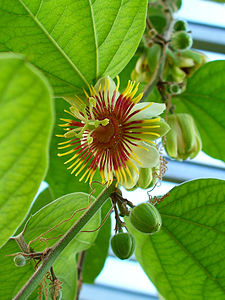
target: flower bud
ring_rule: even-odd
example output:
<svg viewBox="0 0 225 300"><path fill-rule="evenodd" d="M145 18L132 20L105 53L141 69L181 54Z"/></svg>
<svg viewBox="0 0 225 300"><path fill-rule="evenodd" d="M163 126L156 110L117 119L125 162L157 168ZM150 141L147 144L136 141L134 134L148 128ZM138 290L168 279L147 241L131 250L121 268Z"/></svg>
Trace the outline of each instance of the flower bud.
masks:
<svg viewBox="0 0 225 300"><path fill-rule="evenodd" d="M139 178L137 183L137 187L141 188L142 189L146 189L152 187L156 182L158 178L158 176L157 176L160 171L160 165L159 163L156 167L150 168L139 168Z"/></svg>
<svg viewBox="0 0 225 300"><path fill-rule="evenodd" d="M169 86L169 93L174 95L178 94L182 92L182 90L179 84L175 83L174 83L170 85Z"/></svg>
<svg viewBox="0 0 225 300"><path fill-rule="evenodd" d="M136 243L134 238L132 234L130 233L125 233L121 232L112 237L111 242L111 246L114 253L118 258L123 259L121 260L128 259L134 252Z"/></svg>
<svg viewBox="0 0 225 300"><path fill-rule="evenodd" d="M174 31L186 31L187 29L187 22L186 22L182 20L177 20L174 25L173 27Z"/></svg>
<svg viewBox="0 0 225 300"><path fill-rule="evenodd" d="M180 51L185 50L191 47L192 45L192 37L185 31L176 31L172 36L171 41L171 45L175 50L179 50Z"/></svg>
<svg viewBox="0 0 225 300"><path fill-rule="evenodd" d="M55 300L61 300L62 298L62 291L60 290L59 289L56 293L55 291L55 287L53 286L49 288L50 299Z"/></svg>
<svg viewBox="0 0 225 300"><path fill-rule="evenodd" d="M187 114L174 114L167 117L167 121L171 128L169 132L166 137L166 141L165 148L169 156L178 160L184 160L188 158L194 158L198 154L202 147L201 137L195 125L194 120L191 115Z"/></svg>
<svg viewBox="0 0 225 300"><path fill-rule="evenodd" d="M153 234L159 231L161 227L162 222L161 217L158 211L155 207L155 206L149 203L142 203L134 208L131 212L130 215L130 221L133 226L138 230L144 233Z"/></svg>
<svg viewBox="0 0 225 300"><path fill-rule="evenodd" d="M148 82L150 79L150 74L149 76L150 71L149 69L148 60L145 54L143 54L138 60L136 64L136 66L134 70L132 71L131 76L132 80L138 81L139 82L148 83Z"/></svg>
<svg viewBox="0 0 225 300"><path fill-rule="evenodd" d="M22 255L18 255L14 257L14 262L17 267L22 267L26 265L26 260L24 256Z"/></svg>

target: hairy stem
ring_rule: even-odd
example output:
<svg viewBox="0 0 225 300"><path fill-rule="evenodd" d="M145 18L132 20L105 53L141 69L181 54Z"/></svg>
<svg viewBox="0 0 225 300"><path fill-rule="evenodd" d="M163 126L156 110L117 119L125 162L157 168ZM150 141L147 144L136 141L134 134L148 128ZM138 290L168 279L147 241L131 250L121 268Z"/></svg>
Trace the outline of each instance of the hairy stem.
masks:
<svg viewBox="0 0 225 300"><path fill-rule="evenodd" d="M107 200L110 197L111 193L115 191L115 187L116 183L114 180L110 186L105 188L96 199L93 203L81 217L66 233L49 251L43 260L43 262L39 268L35 272L24 286L12 300L23 300L27 299L34 290L46 273L51 267L57 258L60 254L65 248L76 236L93 216L94 216L101 207Z"/></svg>

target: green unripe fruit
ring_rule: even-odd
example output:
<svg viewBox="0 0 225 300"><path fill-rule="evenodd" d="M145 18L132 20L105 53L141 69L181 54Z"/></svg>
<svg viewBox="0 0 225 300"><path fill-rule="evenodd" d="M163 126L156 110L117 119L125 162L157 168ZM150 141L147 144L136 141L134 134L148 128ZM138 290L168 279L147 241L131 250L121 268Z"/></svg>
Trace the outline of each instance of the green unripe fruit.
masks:
<svg viewBox="0 0 225 300"><path fill-rule="evenodd" d="M177 20L174 25L173 27L174 31L186 31L187 29L187 23L185 21L181 20Z"/></svg>
<svg viewBox="0 0 225 300"><path fill-rule="evenodd" d="M155 207L155 206L149 203L142 203L134 208L131 212L130 215L130 221L133 226L138 230L142 232L142 233L153 234L159 231L161 227L162 222L161 217L158 211Z"/></svg>
<svg viewBox="0 0 225 300"><path fill-rule="evenodd" d="M126 259L128 259L134 252L136 244L135 240L132 234L130 233L123 233L121 232L112 237L111 242L111 247L115 255L119 258L123 260Z"/></svg>
<svg viewBox="0 0 225 300"><path fill-rule="evenodd" d="M22 267L26 265L26 260L24 256L22 255L18 255L14 257L14 262L17 267Z"/></svg>
<svg viewBox="0 0 225 300"><path fill-rule="evenodd" d="M192 38L187 32L183 31L176 31L172 36L171 41L171 45L175 50L179 50L180 51L185 50L191 47L192 45Z"/></svg>

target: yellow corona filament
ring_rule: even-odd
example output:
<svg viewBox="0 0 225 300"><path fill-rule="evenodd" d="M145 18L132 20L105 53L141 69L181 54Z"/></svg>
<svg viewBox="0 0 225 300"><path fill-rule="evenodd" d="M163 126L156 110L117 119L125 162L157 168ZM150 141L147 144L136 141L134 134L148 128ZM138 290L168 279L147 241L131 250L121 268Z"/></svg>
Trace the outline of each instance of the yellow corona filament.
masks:
<svg viewBox="0 0 225 300"><path fill-rule="evenodd" d="M145 126L141 126L141 128L160 128L160 125L147 125Z"/></svg>
<svg viewBox="0 0 225 300"><path fill-rule="evenodd" d="M75 159L78 155L76 153L75 155L70 158L70 159L63 163L66 164L70 162Z"/></svg>
<svg viewBox="0 0 225 300"><path fill-rule="evenodd" d="M142 99L143 95L143 93L141 93L131 101L134 102L136 104Z"/></svg>
<svg viewBox="0 0 225 300"><path fill-rule="evenodd" d="M120 82L119 76L117 74L116 79L117 80L116 91L118 91L119 90Z"/></svg>
<svg viewBox="0 0 225 300"><path fill-rule="evenodd" d="M155 122L159 122L160 120L160 118L154 118L156 119L143 120L142 123L148 123Z"/></svg>
<svg viewBox="0 0 225 300"><path fill-rule="evenodd" d="M103 169L102 171L101 169L100 174L102 180L102 184L106 183L105 182L104 173Z"/></svg>
<svg viewBox="0 0 225 300"><path fill-rule="evenodd" d="M130 155L130 157L140 165L143 166L143 165L138 159L138 157L133 151ZM136 157L137 157L137 158L136 159Z"/></svg>
<svg viewBox="0 0 225 300"><path fill-rule="evenodd" d="M136 144L136 146L143 149L147 151L149 151L149 149L139 144Z"/></svg>
<svg viewBox="0 0 225 300"><path fill-rule="evenodd" d="M69 123L73 120L69 119L60 118L60 120L65 122Z"/></svg>
<svg viewBox="0 0 225 300"><path fill-rule="evenodd" d="M75 162L67 168L68 170L72 168L80 161L79 166L82 162L83 161L79 159L81 158L77 158ZM74 173L75 169L76 171L77 165L73 170L72 172ZM77 156L78 156L78 155L77 154Z"/></svg>
<svg viewBox="0 0 225 300"><path fill-rule="evenodd" d="M79 180L81 182L89 171L91 170L89 169L87 169ZM78 173L76 173L76 177L80 172L80 169Z"/></svg>
<svg viewBox="0 0 225 300"><path fill-rule="evenodd" d="M84 163L77 173L76 172L75 176L79 175L79 174L86 166L86 164ZM83 162L81 159L81 164ZM88 170L87 168L86 172Z"/></svg>
<svg viewBox="0 0 225 300"><path fill-rule="evenodd" d="M67 144L72 142L72 140L68 140L68 141L58 143L58 145L62 145Z"/></svg>
<svg viewBox="0 0 225 300"><path fill-rule="evenodd" d="M142 141L153 144L154 145L158 145L156 143L151 140L146 140L148 139L141 138Z"/></svg>
<svg viewBox="0 0 225 300"><path fill-rule="evenodd" d="M90 93L90 95L93 96L93 92L91 86L89 84L88 86ZM88 95L88 97L89 97L89 96Z"/></svg>
<svg viewBox="0 0 225 300"><path fill-rule="evenodd" d="M115 177L116 175L117 182L119 182L119 177L117 169L115 172L114 170L115 173Z"/></svg>
<svg viewBox="0 0 225 300"><path fill-rule="evenodd" d="M131 81L129 79L128 84L126 88L122 93L122 94L125 98L126 96L127 95L130 88Z"/></svg>
<svg viewBox="0 0 225 300"><path fill-rule="evenodd" d="M133 91L130 95L131 99L132 99L137 92L138 91L139 83L138 83Z"/></svg>
<svg viewBox="0 0 225 300"><path fill-rule="evenodd" d="M123 178L120 171L120 168L117 169L119 170L117 170L119 175L120 181L121 186L123 183Z"/></svg>
<svg viewBox="0 0 225 300"><path fill-rule="evenodd" d="M140 134L155 135L153 136L160 137L160 134L153 132L140 132Z"/></svg>
<svg viewBox="0 0 225 300"><path fill-rule="evenodd" d="M134 184L134 182L130 172L129 167L125 166L127 167L125 169L127 173L133 184Z"/></svg>
<svg viewBox="0 0 225 300"><path fill-rule="evenodd" d="M89 182L90 182L91 185L93 177L95 173L95 172L96 171L92 170L92 174L91 174Z"/></svg>
<svg viewBox="0 0 225 300"><path fill-rule="evenodd" d="M63 137L64 139L64 135L58 135L57 133L56 137Z"/></svg>
<svg viewBox="0 0 225 300"><path fill-rule="evenodd" d="M63 153L59 153L58 156L61 156L59 157L67 155L75 151L72 149L70 151Z"/></svg>
<svg viewBox="0 0 225 300"><path fill-rule="evenodd" d="M123 167L121 169L122 174L124 178L125 185L127 185L127 179L126 174Z"/></svg>
<svg viewBox="0 0 225 300"><path fill-rule="evenodd" d="M153 103L154 102L150 102L149 104L141 109L139 110L142 111L146 109L152 105Z"/></svg>
<svg viewBox="0 0 225 300"><path fill-rule="evenodd" d="M57 147L57 149L62 150L60 149L64 149L72 146L69 144L68 145Z"/></svg>
<svg viewBox="0 0 225 300"><path fill-rule="evenodd" d="M128 159L127 163L135 170L138 175L139 173L139 172L137 168L130 159L129 161Z"/></svg>
<svg viewBox="0 0 225 300"><path fill-rule="evenodd" d="M58 124L59 127L66 127L70 125L67 123L65 124Z"/></svg>
<svg viewBox="0 0 225 300"><path fill-rule="evenodd" d="M99 96L98 95L96 91L93 86L91 86L93 93L95 96Z"/></svg>
<svg viewBox="0 0 225 300"><path fill-rule="evenodd" d="M105 82L103 89L104 93L108 84L108 79L106 79Z"/></svg>
<svg viewBox="0 0 225 300"><path fill-rule="evenodd" d="M90 176L93 172L93 169L89 169L88 168L89 172L85 180L85 184L87 182Z"/></svg>
<svg viewBox="0 0 225 300"><path fill-rule="evenodd" d="M69 114L74 117L74 115L70 112L66 110L63 111ZM60 120L62 120L61 118Z"/></svg>

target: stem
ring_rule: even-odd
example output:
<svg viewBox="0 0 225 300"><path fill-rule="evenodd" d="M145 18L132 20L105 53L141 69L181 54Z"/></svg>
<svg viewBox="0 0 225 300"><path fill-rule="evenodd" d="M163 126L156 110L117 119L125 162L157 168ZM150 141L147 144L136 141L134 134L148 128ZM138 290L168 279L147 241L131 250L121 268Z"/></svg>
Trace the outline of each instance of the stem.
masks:
<svg viewBox="0 0 225 300"><path fill-rule="evenodd" d="M76 300L80 299L79 298L80 292L82 287L83 281L82 276L82 272L86 251L82 251L79 255L77 270L78 272L78 276L77 291Z"/></svg>
<svg viewBox="0 0 225 300"><path fill-rule="evenodd" d="M153 77L150 81L146 86L143 94L142 101L143 101L148 98L152 91L153 90L162 74L164 67L166 59L166 53L168 46L168 41L170 38L170 37L172 30L172 25L173 17L171 12L168 17L168 26L161 37L161 41L160 42L154 41L157 43L161 45L161 54L156 71ZM147 25L149 29L150 29L154 28L151 23L147 15Z"/></svg>
<svg viewBox="0 0 225 300"><path fill-rule="evenodd" d="M23 300L27 299L34 290L46 273L51 267L57 258L65 248L76 236L87 223L97 212L110 196L113 191L114 193L116 182L114 181L110 186L105 188L96 199L93 203L88 209L81 217L66 233L49 251L43 261L42 265L37 269L28 281L24 286L12 300Z"/></svg>

